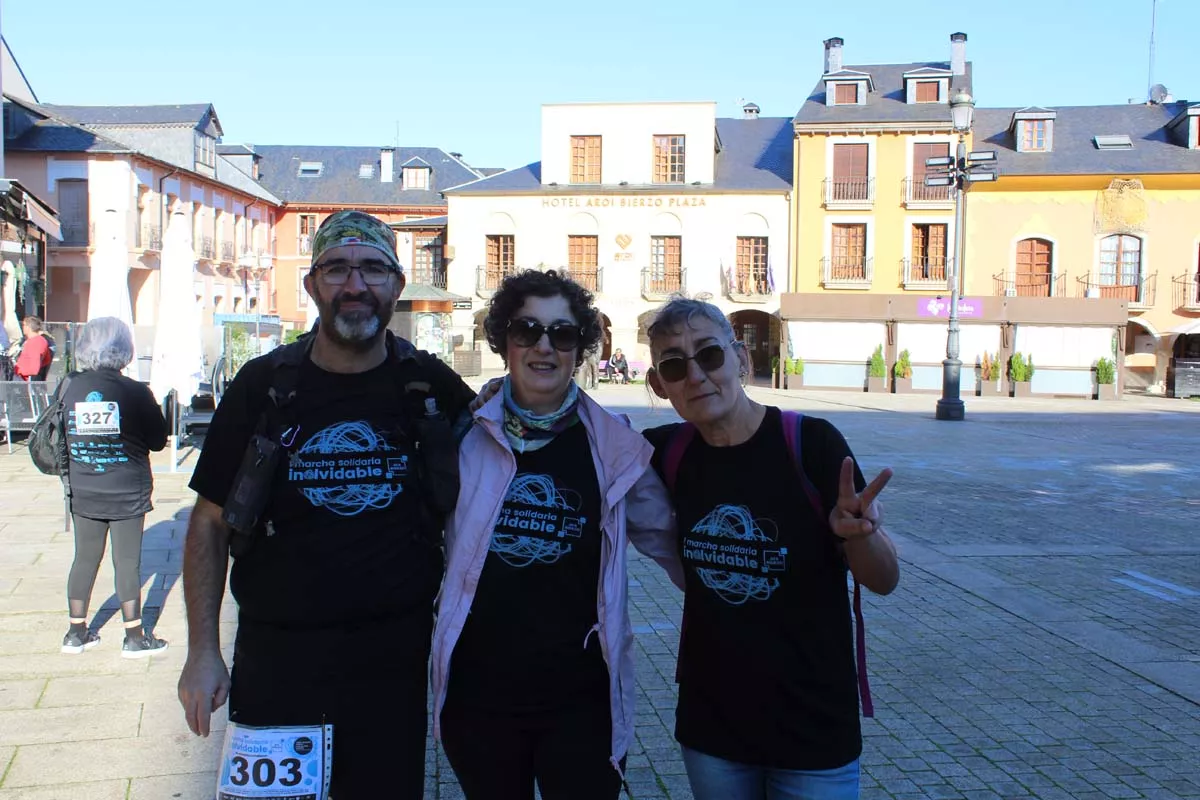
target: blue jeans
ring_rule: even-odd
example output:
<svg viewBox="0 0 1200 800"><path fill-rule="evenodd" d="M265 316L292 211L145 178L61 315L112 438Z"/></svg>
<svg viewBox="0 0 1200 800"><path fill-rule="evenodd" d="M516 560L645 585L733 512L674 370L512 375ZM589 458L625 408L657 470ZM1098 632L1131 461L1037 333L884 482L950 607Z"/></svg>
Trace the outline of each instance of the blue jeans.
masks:
<svg viewBox="0 0 1200 800"><path fill-rule="evenodd" d="M858 759L837 769L802 771L767 768L728 761L683 747L682 754L695 800L859 800L860 764Z"/></svg>

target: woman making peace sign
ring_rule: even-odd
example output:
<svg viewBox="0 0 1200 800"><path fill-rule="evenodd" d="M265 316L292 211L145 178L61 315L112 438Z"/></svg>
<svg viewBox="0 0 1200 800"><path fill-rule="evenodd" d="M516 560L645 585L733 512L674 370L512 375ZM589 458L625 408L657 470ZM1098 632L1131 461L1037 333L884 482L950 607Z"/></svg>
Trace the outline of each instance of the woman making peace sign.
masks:
<svg viewBox="0 0 1200 800"><path fill-rule="evenodd" d="M711 304L679 297L665 305L648 331L654 367L647 376L653 392L670 402L685 423L645 431L656 448L655 463L673 495L686 575L686 592L678 668L679 696L676 732L696 800L846 800L859 797L859 757L862 749L856 668L846 574L879 595L892 592L900 576L894 546L882 528L877 496L893 474L886 469L867 486L842 435L825 420L798 417L751 401L739 379L749 368L748 357L721 310Z"/></svg>

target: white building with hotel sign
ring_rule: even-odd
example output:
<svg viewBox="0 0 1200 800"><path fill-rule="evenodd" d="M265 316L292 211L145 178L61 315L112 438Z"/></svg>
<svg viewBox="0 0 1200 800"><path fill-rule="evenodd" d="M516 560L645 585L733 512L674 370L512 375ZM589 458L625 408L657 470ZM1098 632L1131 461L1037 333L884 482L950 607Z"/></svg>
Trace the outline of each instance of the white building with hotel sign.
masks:
<svg viewBox="0 0 1200 800"><path fill-rule="evenodd" d="M609 335L602 357L621 347L634 363L649 361L643 325L653 311L675 292L707 296L726 312L753 355L756 372L766 378L778 349L779 296L788 290L789 205L792 175L792 132L789 118L760 118L757 106L747 105L741 119L717 119L715 102L545 105L542 109L541 161L448 190L448 291L472 299L472 309L455 311L455 327L464 331L480 325L488 300L505 275L524 268L561 269L594 292ZM483 368L500 368L501 362L484 345Z"/></svg>

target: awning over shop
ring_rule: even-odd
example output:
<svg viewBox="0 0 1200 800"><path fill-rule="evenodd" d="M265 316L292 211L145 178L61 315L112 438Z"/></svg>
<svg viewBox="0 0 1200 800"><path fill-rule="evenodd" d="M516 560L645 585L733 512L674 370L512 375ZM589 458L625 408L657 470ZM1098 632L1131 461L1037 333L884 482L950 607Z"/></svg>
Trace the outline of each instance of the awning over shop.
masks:
<svg viewBox="0 0 1200 800"><path fill-rule="evenodd" d="M31 195L26 194L26 205L27 219L50 237L57 240L62 240L61 224L55 211L51 208L44 205Z"/></svg>
<svg viewBox="0 0 1200 800"><path fill-rule="evenodd" d="M61 225L55 209L40 200L26 189L15 179L0 178L0 206L6 219L17 224L29 222L48 236L58 240L62 239Z"/></svg>

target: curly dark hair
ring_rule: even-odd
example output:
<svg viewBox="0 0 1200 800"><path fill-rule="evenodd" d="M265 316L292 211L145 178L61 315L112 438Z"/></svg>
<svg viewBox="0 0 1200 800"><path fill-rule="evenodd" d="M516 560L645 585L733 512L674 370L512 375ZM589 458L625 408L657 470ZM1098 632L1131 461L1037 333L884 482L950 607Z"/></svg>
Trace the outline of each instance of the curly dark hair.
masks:
<svg viewBox="0 0 1200 800"><path fill-rule="evenodd" d="M562 296L567 300L572 314L580 327L580 342L576 357L576 364L582 364L585 354L596 349L602 338L600 314L594 306L592 293L565 275L555 270L542 271L527 269L505 277L490 301L484 323L487 340L492 351L506 359L507 331L510 322L529 296L547 298Z"/></svg>

